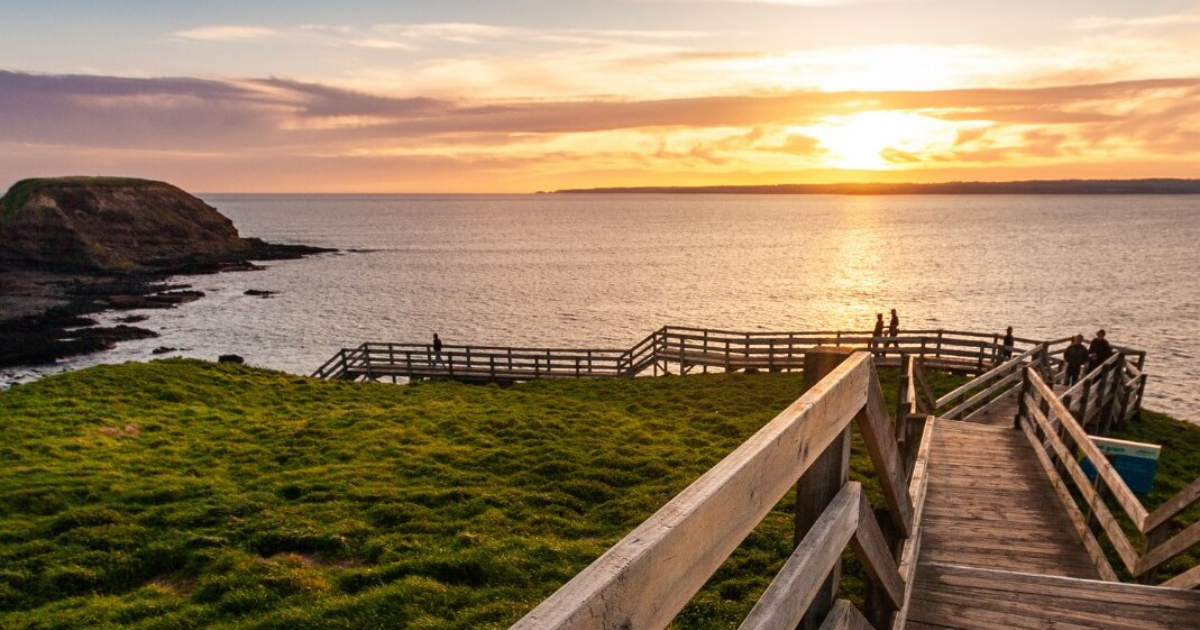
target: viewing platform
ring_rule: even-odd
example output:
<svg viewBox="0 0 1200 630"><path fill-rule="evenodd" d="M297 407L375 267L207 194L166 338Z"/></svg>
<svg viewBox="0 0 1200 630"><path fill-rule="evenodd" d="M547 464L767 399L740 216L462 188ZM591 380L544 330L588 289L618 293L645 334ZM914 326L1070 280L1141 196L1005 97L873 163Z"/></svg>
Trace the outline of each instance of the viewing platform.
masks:
<svg viewBox="0 0 1200 630"><path fill-rule="evenodd" d="M1200 498L1200 478L1150 511L1093 440L1138 417L1147 381L1144 352L1123 347L1070 388L1061 384L1067 340L1020 340L1008 350L995 335L957 331L907 331L893 338L838 331L774 333L663 327L626 351L444 346L440 354L420 344L366 344L339 352L315 376L351 380L447 378L472 382L509 382L548 378L633 378L641 375L803 370L806 393L517 623L510 630L664 629L789 490L796 488L794 551L740 627L746 629L999 630L1009 628L1200 629L1200 565L1160 576L1163 566L1200 543L1200 525L1181 518ZM851 435L856 432L868 451L883 499L874 505L848 471ZM838 597L843 553L849 546L871 582L861 606ZM935 399L925 376L935 369L971 377L955 390ZM880 369L899 370L898 399L886 401L877 376ZM1080 462L1085 457L1096 470L1091 475Z"/></svg>

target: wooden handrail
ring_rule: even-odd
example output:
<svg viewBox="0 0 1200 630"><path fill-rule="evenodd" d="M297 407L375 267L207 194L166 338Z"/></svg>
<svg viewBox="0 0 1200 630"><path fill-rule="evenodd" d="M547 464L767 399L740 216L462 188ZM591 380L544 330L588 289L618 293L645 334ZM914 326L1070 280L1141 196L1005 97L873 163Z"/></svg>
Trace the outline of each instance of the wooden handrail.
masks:
<svg viewBox="0 0 1200 630"><path fill-rule="evenodd" d="M1061 397L1074 397L1084 387L1086 383L1094 382L1099 379L1104 371L1112 367L1119 359L1121 353L1116 353L1107 359L1107 360L1091 370L1085 375L1075 384L1062 394Z"/></svg>
<svg viewBox="0 0 1200 630"><path fill-rule="evenodd" d="M924 491L924 462L919 491L908 485L870 352L854 352L759 431L514 625L511 630L547 630L629 628L656 630L664 629L747 535L834 442L841 442L850 422L857 422L883 486L889 514L898 532L916 532L920 523L915 519L913 499ZM810 528L742 627L792 629L812 603L848 543L855 551L892 614L906 602L911 576L904 574L858 483L846 482ZM835 607L836 619L848 619L846 610ZM927 428L921 435L931 440L932 432ZM929 446L921 445L927 458Z"/></svg>
<svg viewBox="0 0 1200 630"><path fill-rule="evenodd" d="M1087 507L1090 520L1103 532L1130 574L1136 577L1149 576L1155 569L1200 543L1200 523L1194 523L1168 539L1165 528L1171 520L1200 500L1200 478L1149 513L1085 431L1082 424L1032 368L1026 368L1027 386L1021 413L1032 422L1022 426L1074 523L1077 531L1101 573L1109 579L1116 579L1091 528L1079 512L1074 499L1063 484L1069 479ZM1107 490L1147 541L1139 552L1106 503L1102 490ZM1163 584L1183 588L1200 587L1200 567L1193 567ZM1099 392L1095 395L1099 409L1108 398L1113 405L1120 397L1121 387L1111 383L1107 388L1111 393ZM1076 458L1077 449L1087 457L1096 471L1096 481L1089 480ZM1104 364L1105 369L1121 375L1125 371L1118 354ZM1135 390L1126 389L1127 397ZM1052 464L1048 455L1058 463Z"/></svg>
<svg viewBox="0 0 1200 630"><path fill-rule="evenodd" d="M1019 337L1017 344L1034 344L1029 348L1016 347L1017 356L998 363L1004 349L997 334L947 330L905 330L902 335L877 337L866 331L736 331L664 325L628 349L598 348L592 349L446 345L436 354L430 344L366 343L354 349L342 349L313 374L320 378L359 378L402 377L410 379L446 377L468 380L516 381L543 378L630 378L652 368L656 375L676 365L681 375L697 367L728 370L795 370L803 368L805 356L815 348L832 345L869 349L882 364L895 365L910 356L921 357L926 367L978 374L977 378L933 401L922 369L917 367L910 379L916 386L915 401L927 414L953 403L954 407L941 415L962 420L987 410L1016 382L1020 366L1040 356L1042 365L1059 364L1051 348L1067 339L1039 342ZM1121 387L1098 388L1084 400L1077 400L1091 419L1102 406L1117 423L1139 413L1146 375L1137 370L1138 383L1121 380ZM1086 377L1080 386L1087 388L1101 378L1099 371ZM1136 396L1121 390L1136 388Z"/></svg>
<svg viewBox="0 0 1200 630"><path fill-rule="evenodd" d="M630 627L649 630L663 629L811 464L827 448L866 403L870 363L869 356L851 357L734 451L513 626L514 630Z"/></svg>
<svg viewBox="0 0 1200 630"><path fill-rule="evenodd" d="M1109 489L1138 529L1142 529L1149 514L1107 459L1049 386L1045 384L1034 370L1027 368L1026 372L1032 384L1045 402L1049 404L1053 414L1065 430L1069 433L1079 449L1087 456Z"/></svg>
<svg viewBox="0 0 1200 630"><path fill-rule="evenodd" d="M1002 373L1013 369L1045 347L1040 345L1028 350L968 382L937 399L934 403L934 408L941 408L951 401L961 397L966 393L973 390Z"/></svg>
<svg viewBox="0 0 1200 630"><path fill-rule="evenodd" d="M860 505L864 500L860 483L848 482L841 490L794 551L740 626L740 630L794 630L817 595L825 578L839 561L843 551L857 533L861 514Z"/></svg>
<svg viewBox="0 0 1200 630"><path fill-rule="evenodd" d="M1198 478L1170 499L1158 506L1146 519L1144 525L1146 531L1154 530L1200 501L1200 478Z"/></svg>

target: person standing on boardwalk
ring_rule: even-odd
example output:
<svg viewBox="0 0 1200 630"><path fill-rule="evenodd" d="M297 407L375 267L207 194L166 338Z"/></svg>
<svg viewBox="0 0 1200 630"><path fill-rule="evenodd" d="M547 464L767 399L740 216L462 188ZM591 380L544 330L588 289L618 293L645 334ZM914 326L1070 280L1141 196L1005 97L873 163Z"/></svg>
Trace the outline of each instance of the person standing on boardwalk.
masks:
<svg viewBox="0 0 1200 630"><path fill-rule="evenodd" d="M889 336L894 339L888 344L897 348L899 343L895 339L899 334L899 320L896 309L891 309L891 317L889 327Z"/></svg>
<svg viewBox="0 0 1200 630"><path fill-rule="evenodd" d="M434 333L432 346L434 354L434 365L442 364L442 342L437 333Z"/></svg>
<svg viewBox="0 0 1200 630"><path fill-rule="evenodd" d="M1001 361L1006 361L1012 358L1015 342L1013 332L1013 328L1009 326L1003 339L1001 351L1000 355Z"/></svg>
<svg viewBox="0 0 1200 630"><path fill-rule="evenodd" d="M1084 339L1082 335L1076 335L1072 340L1071 345L1064 351L1064 359L1066 363L1066 370L1064 380L1064 384L1069 387L1074 385L1079 381L1083 366L1089 361L1089 349L1084 343Z"/></svg>
<svg viewBox="0 0 1200 630"><path fill-rule="evenodd" d="M1094 370L1110 358L1114 353L1112 346L1107 340L1105 330L1102 329L1098 331L1089 348L1090 361L1089 371Z"/></svg>
<svg viewBox="0 0 1200 630"><path fill-rule="evenodd" d="M877 319L875 323L874 330L870 344L870 347L874 350L876 350L875 355L878 356L881 354L877 351L881 344L881 338L883 337L884 325L882 313L877 313Z"/></svg>

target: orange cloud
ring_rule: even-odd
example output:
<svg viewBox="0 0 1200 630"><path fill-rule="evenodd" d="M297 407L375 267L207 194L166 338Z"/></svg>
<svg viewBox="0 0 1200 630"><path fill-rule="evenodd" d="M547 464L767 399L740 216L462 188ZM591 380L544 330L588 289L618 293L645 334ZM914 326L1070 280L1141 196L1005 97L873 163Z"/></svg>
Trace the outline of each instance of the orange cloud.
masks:
<svg viewBox="0 0 1200 630"><path fill-rule="evenodd" d="M1200 79L1163 79L1016 89L967 89L920 91L795 91L770 94L659 99L483 100L390 96L280 79L211 80L187 78L142 79L0 72L0 124L5 130L0 157L0 179L59 172L119 172L197 181L208 190L503 190L628 183L783 183L815 179L928 179L936 175L988 179L1010 173L1042 172L1047 178L1081 170L1109 177L1119 165L1157 168L1164 175L1200 175ZM290 175L285 164L297 173L320 172L305 179ZM263 175L248 181L245 172Z"/></svg>

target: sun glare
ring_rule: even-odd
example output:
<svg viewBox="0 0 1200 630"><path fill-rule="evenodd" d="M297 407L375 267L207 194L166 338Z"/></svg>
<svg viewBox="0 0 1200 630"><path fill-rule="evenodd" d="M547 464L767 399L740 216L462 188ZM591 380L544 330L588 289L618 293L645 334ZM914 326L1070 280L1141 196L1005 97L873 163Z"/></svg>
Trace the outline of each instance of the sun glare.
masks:
<svg viewBox="0 0 1200 630"><path fill-rule="evenodd" d="M797 130L816 139L828 153L824 160L830 166L842 168L878 170L896 168L917 164L932 150L952 145L956 136L956 126L952 123L917 114L904 112L865 112L846 116L831 117L819 124Z"/></svg>

